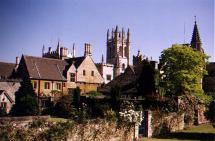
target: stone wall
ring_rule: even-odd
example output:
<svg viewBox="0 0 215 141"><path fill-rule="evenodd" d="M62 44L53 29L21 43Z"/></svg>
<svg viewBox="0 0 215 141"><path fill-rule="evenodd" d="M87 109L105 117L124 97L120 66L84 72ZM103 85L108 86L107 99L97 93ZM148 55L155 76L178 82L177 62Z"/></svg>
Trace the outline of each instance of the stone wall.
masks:
<svg viewBox="0 0 215 141"><path fill-rule="evenodd" d="M197 119L196 124L200 125L198 124L204 124L209 122L206 118L204 114L206 112L206 108L204 104L199 104L197 107L197 109L196 113Z"/></svg>
<svg viewBox="0 0 215 141"><path fill-rule="evenodd" d="M68 141L84 141L82 140L93 141L95 140L100 141L122 141L120 140L127 141L131 141L133 140L134 132L134 127L125 125L117 125L116 122L107 121L103 120L96 120L94 121L89 121L86 123L77 125L70 131Z"/></svg>
<svg viewBox="0 0 215 141"><path fill-rule="evenodd" d="M174 113L164 114L157 112L153 111L152 114L152 122L151 120L152 135L155 136L161 134L172 132L178 131L179 130L183 130L184 128L184 114L180 114Z"/></svg>
<svg viewBox="0 0 215 141"><path fill-rule="evenodd" d="M50 116L21 116L19 117L0 117L0 121L3 122L8 122L12 123L17 126L20 127L24 127L28 124L34 121L39 119L46 120L50 118Z"/></svg>

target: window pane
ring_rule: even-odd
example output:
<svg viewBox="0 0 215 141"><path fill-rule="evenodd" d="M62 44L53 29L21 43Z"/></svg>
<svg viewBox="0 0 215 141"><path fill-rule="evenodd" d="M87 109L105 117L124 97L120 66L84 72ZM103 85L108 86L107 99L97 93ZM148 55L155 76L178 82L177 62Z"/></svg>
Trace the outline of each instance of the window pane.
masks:
<svg viewBox="0 0 215 141"><path fill-rule="evenodd" d="M111 75L108 75L106 76L107 80L111 80Z"/></svg>
<svg viewBox="0 0 215 141"><path fill-rule="evenodd" d="M70 82L75 82L75 73L70 73Z"/></svg>

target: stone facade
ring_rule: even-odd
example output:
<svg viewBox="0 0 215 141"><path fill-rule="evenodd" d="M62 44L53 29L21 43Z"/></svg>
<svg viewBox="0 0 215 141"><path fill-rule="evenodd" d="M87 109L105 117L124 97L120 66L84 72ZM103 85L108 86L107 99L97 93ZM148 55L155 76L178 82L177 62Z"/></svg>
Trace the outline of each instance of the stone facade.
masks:
<svg viewBox="0 0 215 141"><path fill-rule="evenodd" d="M127 34L127 38L125 35L124 29L121 30L123 31L119 31L118 26L116 26L115 30L112 30L111 35L110 37L109 29L108 28L107 35L107 53L106 57L107 59L107 63L115 65L114 66L114 77L118 76L119 74L123 73L129 64L130 56L130 33L128 28Z"/></svg>
<svg viewBox="0 0 215 141"><path fill-rule="evenodd" d="M2 90L0 90L0 108L5 109L6 113L9 113L10 109L11 109L13 104L15 103L14 99L11 98L13 97L10 97L9 93L8 95L6 91Z"/></svg>
<svg viewBox="0 0 215 141"><path fill-rule="evenodd" d="M0 95L0 104L3 102L4 102L8 103L6 105L6 112L8 113L10 110L12 106L15 102L15 96L16 90L17 92L20 86L20 81L16 80L8 80L6 81L0 81L0 91L2 91L2 93ZM0 105L2 108L3 105Z"/></svg>
<svg viewBox="0 0 215 141"><path fill-rule="evenodd" d="M111 36L108 28L107 35L107 46L106 59L106 63L105 63L102 55L102 62L97 64L97 66L101 75L102 75L106 83L111 82L109 81L115 78L122 73L124 73L125 70L130 63L130 35L129 28L127 32L127 37L125 36L125 32L123 28L122 29L120 32L117 25L116 28L111 30Z"/></svg>
<svg viewBox="0 0 215 141"><path fill-rule="evenodd" d="M91 56L87 55L80 65L76 70L76 85L80 87L82 93L86 93L92 91L96 91L98 86L100 86L104 81L92 59ZM67 80L68 82L68 77Z"/></svg>
<svg viewBox="0 0 215 141"><path fill-rule="evenodd" d="M104 82L105 84L109 83L112 79L113 81L113 75L114 77L113 73L114 65L110 64L107 64L103 62L101 63L97 63L96 65L98 69L98 70L101 74L102 78L103 76Z"/></svg>

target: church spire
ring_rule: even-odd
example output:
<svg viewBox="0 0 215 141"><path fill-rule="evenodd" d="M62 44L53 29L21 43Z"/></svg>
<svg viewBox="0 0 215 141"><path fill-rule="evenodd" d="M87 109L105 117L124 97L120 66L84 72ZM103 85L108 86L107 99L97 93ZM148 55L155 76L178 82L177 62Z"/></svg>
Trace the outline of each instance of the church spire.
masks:
<svg viewBox="0 0 215 141"><path fill-rule="evenodd" d="M203 51L202 50L201 44L202 45L199 33L196 20L196 15L195 18L195 22L192 36L191 45L192 48L199 51Z"/></svg>

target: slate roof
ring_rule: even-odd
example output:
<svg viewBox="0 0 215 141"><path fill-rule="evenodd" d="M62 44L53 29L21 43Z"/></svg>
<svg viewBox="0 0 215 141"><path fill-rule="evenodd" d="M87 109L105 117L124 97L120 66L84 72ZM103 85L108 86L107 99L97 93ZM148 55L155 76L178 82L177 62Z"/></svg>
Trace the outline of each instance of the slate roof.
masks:
<svg viewBox="0 0 215 141"><path fill-rule="evenodd" d="M111 88L117 85L122 88L124 89L121 91L125 91L122 93L127 93L127 91L133 88L136 82L138 75L135 71L133 66L128 66L125 71L125 72L121 74L105 85L103 87L99 88L99 91L105 93L106 93L110 92Z"/></svg>
<svg viewBox="0 0 215 141"><path fill-rule="evenodd" d="M29 75L30 78L38 79L51 80L55 80L66 81L66 76L64 75L64 71L67 65L69 65L66 61L57 59L45 58L31 56L23 55L23 58L27 67L27 68Z"/></svg>
<svg viewBox="0 0 215 141"><path fill-rule="evenodd" d="M20 82L0 82L0 90L2 90L6 91L6 92L10 97L14 102L15 100L15 92L18 91L19 87L20 89Z"/></svg>
<svg viewBox="0 0 215 141"><path fill-rule="evenodd" d="M0 77L9 78L11 77L16 66L16 64L12 63L0 62Z"/></svg>
<svg viewBox="0 0 215 141"><path fill-rule="evenodd" d="M79 67L85 58L84 55L83 57L79 57L67 59L66 60L69 64L73 64L74 62L74 65L77 69Z"/></svg>

